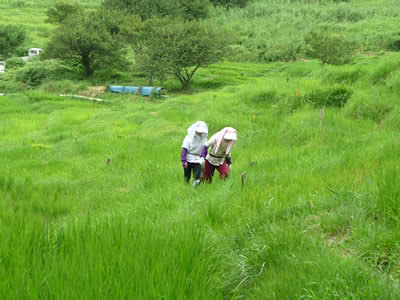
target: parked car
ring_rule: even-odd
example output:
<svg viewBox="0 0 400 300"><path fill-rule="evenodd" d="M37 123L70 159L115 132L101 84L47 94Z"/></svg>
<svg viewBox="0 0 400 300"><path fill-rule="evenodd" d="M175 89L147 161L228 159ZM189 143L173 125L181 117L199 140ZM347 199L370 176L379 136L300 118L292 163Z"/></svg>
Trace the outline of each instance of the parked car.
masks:
<svg viewBox="0 0 400 300"><path fill-rule="evenodd" d="M40 48L30 48L28 51L28 56L31 56L40 55L40 54L42 51L42 49Z"/></svg>

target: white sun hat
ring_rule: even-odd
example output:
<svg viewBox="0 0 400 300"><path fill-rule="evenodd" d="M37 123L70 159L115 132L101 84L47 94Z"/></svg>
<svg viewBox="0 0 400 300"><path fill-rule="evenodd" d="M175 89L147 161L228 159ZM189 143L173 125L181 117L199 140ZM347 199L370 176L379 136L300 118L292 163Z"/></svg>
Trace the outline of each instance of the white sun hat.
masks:
<svg viewBox="0 0 400 300"><path fill-rule="evenodd" d="M236 132L232 131L228 131L224 136L224 139L231 140L235 140L235 141L237 140L237 136Z"/></svg>

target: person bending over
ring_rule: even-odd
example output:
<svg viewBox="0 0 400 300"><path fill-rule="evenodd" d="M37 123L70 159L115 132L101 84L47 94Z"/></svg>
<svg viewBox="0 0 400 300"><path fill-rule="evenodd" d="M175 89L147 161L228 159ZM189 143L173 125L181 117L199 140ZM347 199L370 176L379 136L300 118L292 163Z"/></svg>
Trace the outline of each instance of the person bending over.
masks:
<svg viewBox="0 0 400 300"><path fill-rule="evenodd" d="M201 157L205 157L204 172L203 178L205 182L211 182L216 168L218 170L221 179L227 177L231 168L232 162L231 155L231 151L232 147L237 139L237 133L236 129L229 127L225 127L210 138L203 148L201 155Z"/></svg>

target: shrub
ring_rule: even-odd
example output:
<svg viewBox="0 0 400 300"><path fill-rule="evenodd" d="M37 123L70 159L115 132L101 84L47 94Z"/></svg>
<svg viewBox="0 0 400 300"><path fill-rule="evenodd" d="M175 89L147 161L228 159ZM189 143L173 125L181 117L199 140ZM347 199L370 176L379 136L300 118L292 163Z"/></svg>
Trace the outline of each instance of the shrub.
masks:
<svg viewBox="0 0 400 300"><path fill-rule="evenodd" d="M336 65L340 65L352 62L354 44L347 40L343 36L335 35L330 35L326 33L320 32L309 32L305 37L305 41L308 47L306 54L313 58L320 59L324 63Z"/></svg>
<svg viewBox="0 0 400 300"><path fill-rule="evenodd" d="M23 82L27 87L35 87L39 85L44 81L50 79L55 79L60 78L60 75L65 75L65 73L71 71L68 67L58 60L54 59L42 61L34 59L18 70L16 76L16 80Z"/></svg>
<svg viewBox="0 0 400 300"><path fill-rule="evenodd" d="M18 57L11 57L13 58L9 58L6 62L7 70L19 68L24 66L25 65L25 61L22 59Z"/></svg>
<svg viewBox="0 0 400 300"><path fill-rule="evenodd" d="M303 98L305 102L314 106L319 107L326 106L341 107L345 105L348 100L351 96L352 92L346 88L342 86L323 88L314 90L310 93L305 95Z"/></svg>
<svg viewBox="0 0 400 300"><path fill-rule="evenodd" d="M210 0L211 3L215 6L221 6L227 8L237 7L241 7L242 8L246 6L249 1L250 0Z"/></svg>

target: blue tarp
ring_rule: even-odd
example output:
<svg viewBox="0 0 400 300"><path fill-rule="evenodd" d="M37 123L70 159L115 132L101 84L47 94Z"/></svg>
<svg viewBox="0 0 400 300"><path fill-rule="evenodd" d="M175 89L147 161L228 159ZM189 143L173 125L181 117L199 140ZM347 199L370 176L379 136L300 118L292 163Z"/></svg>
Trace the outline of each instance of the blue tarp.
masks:
<svg viewBox="0 0 400 300"><path fill-rule="evenodd" d="M154 95L159 96L163 90L163 88L161 87L151 87L145 86L141 87L129 86L109 86L109 90L110 92L121 93L138 94L136 95L149 96Z"/></svg>

